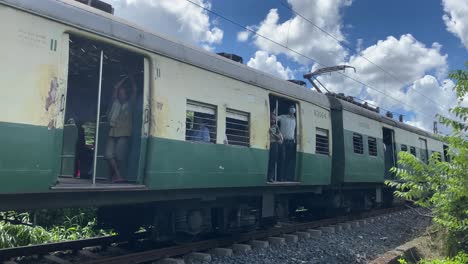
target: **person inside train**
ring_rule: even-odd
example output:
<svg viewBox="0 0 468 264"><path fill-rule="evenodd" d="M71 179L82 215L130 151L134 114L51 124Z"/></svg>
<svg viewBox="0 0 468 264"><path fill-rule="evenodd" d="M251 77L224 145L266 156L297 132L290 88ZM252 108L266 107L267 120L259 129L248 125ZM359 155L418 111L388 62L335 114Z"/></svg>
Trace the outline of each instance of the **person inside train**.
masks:
<svg viewBox="0 0 468 264"><path fill-rule="evenodd" d="M270 128L268 134L270 144L269 161L268 165L267 182L274 182L276 178L276 180L281 180L280 174L278 173L280 168L278 163L280 155L280 151L283 141L283 136L277 124L276 115L273 111L270 116Z"/></svg>
<svg viewBox="0 0 468 264"><path fill-rule="evenodd" d="M114 87L112 98L112 104L108 116L110 128L106 149L106 158L109 163L111 174L112 182L116 183L126 181L122 175L122 171L126 164L130 138L132 134L132 109L136 96L137 86L132 74L128 74L119 81ZM127 78L130 82L131 91L127 85L125 85Z"/></svg>
<svg viewBox="0 0 468 264"><path fill-rule="evenodd" d="M289 113L284 115L277 116L277 122L279 123L279 127L284 139L283 138L281 164L282 171L280 174L282 181L294 181L295 179L296 146L295 136L296 126L296 119L295 115L296 111L295 105L291 105L289 108Z"/></svg>
<svg viewBox="0 0 468 264"><path fill-rule="evenodd" d="M195 117L194 122L194 128L193 135L192 137L193 141L205 142L209 143L211 140L209 128L208 128L206 123L207 123L205 119L200 117Z"/></svg>

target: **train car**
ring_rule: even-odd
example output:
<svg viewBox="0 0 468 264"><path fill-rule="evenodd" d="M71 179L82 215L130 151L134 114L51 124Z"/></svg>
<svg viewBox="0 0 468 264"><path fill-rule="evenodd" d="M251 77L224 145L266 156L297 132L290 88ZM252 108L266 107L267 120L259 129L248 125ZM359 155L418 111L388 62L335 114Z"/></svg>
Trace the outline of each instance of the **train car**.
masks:
<svg viewBox="0 0 468 264"><path fill-rule="evenodd" d="M420 159L426 160L430 150L443 152L442 143L427 133L383 117L376 113L332 96L328 96L250 68L240 63L140 28L111 14L71 0L0 0L0 30L3 40L0 44L0 82L3 94L0 101L5 110L0 113L0 210L92 206L100 207L100 219L122 232L131 232L143 223L150 223L157 227L159 237L171 237L178 232L195 234L214 230L223 231L261 225L296 212L298 208L342 208L375 206L382 202L382 187L389 168L395 165L396 149L404 144L416 148ZM289 106L295 106L295 165L286 181L266 182L269 150L268 136L270 113L287 114ZM120 95L120 86L125 86L123 106L132 125L118 132L112 127L114 102ZM124 135L125 141L109 143L114 134ZM114 183L118 175L126 183Z"/></svg>

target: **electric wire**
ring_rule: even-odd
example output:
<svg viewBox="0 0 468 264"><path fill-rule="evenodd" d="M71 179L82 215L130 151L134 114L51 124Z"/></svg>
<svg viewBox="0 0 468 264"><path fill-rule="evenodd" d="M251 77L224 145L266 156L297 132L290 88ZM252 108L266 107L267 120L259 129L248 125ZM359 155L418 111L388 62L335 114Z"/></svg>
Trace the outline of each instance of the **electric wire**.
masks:
<svg viewBox="0 0 468 264"><path fill-rule="evenodd" d="M339 39L324 29L317 25L312 21L300 13L298 12L288 4L283 1L285 0L278 0L278 2L293 13L294 14L300 17L325 34L336 41L339 45L349 50L349 51L353 51L353 48L348 45L347 45L345 41ZM357 54L357 55L376 67L403 85L405 85L405 82L400 79L396 76L390 72L386 70L381 66L375 63L362 54ZM442 107L443 109L448 110L448 108L444 105L439 104L435 101L423 93L416 90L413 90L433 103Z"/></svg>
<svg viewBox="0 0 468 264"><path fill-rule="evenodd" d="M215 11L209 9L191 0L185 0L188 2L204 10L209 13L221 18L237 26L258 36L279 46L311 61L323 67L330 67L330 65L326 65L321 63L315 59L290 48L285 45L278 42L261 34L245 25L237 22L232 19L225 16ZM390 95L363 82L344 73L339 72L337 73L341 75L364 86L382 94L400 103L409 107L409 109L413 109L413 112L419 113L423 115L427 116L431 118L435 118L428 114L415 109L408 104L398 99L397 99ZM355 97L353 97L362 101L366 101L365 100ZM390 112L399 114L399 113L392 111L388 111ZM387 110L381 107L379 107L382 109Z"/></svg>

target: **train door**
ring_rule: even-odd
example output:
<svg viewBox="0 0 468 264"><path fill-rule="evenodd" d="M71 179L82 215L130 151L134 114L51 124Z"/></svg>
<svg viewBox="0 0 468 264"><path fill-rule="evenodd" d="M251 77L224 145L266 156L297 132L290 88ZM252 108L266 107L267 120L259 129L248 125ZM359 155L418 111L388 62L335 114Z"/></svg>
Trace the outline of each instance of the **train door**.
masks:
<svg viewBox="0 0 468 264"><path fill-rule="evenodd" d="M107 184L112 183L141 183L143 152L148 133L149 113L148 95L149 83L148 77L149 69L149 64L143 56L119 47L110 45L73 34L69 34L68 77L68 84L66 96L61 164L59 183Z"/></svg>
<svg viewBox="0 0 468 264"><path fill-rule="evenodd" d="M428 156L427 143L426 139L420 138L419 137L419 142L421 154L420 156L422 161L426 163L428 162Z"/></svg>
<svg viewBox="0 0 468 264"><path fill-rule="evenodd" d="M394 139L394 131L390 129L384 127L383 130L383 137L384 151L385 173L385 178L393 178L393 174L390 171L391 168L396 166L396 157Z"/></svg>
<svg viewBox="0 0 468 264"><path fill-rule="evenodd" d="M270 106L270 110L276 117L278 126L282 132L282 139L277 146L277 150L270 148L268 176L269 181L280 182L297 182L297 152L298 146L297 146L299 137L298 132L299 123L298 112L298 106L297 102L280 97L269 95ZM277 155L273 155L272 151L277 151ZM294 108L294 113L290 112L291 108Z"/></svg>

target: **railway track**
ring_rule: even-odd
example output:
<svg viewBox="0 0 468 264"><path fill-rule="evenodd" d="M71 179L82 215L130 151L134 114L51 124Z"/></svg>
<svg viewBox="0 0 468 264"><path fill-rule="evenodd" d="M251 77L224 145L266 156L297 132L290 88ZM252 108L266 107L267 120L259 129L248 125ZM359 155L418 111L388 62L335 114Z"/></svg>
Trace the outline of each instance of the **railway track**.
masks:
<svg viewBox="0 0 468 264"><path fill-rule="evenodd" d="M80 259L79 263L95 264L114 263L147 263L177 256L182 256L196 252L203 252L217 248L226 248L235 245L241 245L250 241L264 240L272 237L276 237L287 234L291 234L323 228L334 226L341 223L352 222L368 218L373 222L375 217L381 216L403 210L406 207L395 207L391 208L380 209L350 215L300 223L285 223L278 227L274 227L267 230L261 230L231 235L227 237L214 238L195 242L179 244L136 252L120 251L118 255L102 256L83 249L90 247L116 245L121 245L129 242L118 236L109 236L72 241L3 249L0 250L0 261L6 261L3 263L15 263L11 258L38 255L42 256L50 262L61 263L73 263L73 261L62 259L51 253L68 251L72 254L82 253L85 259ZM146 234L142 233L133 238L135 239L143 238Z"/></svg>

